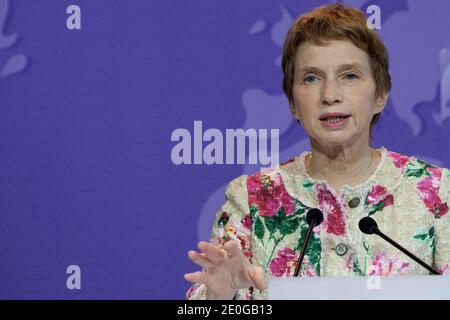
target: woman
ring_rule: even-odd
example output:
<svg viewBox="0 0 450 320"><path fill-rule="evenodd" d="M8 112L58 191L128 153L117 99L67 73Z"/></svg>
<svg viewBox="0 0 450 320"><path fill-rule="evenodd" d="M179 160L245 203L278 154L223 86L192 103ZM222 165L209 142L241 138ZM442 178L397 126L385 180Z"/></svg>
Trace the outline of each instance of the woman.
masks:
<svg viewBox="0 0 450 320"><path fill-rule="evenodd" d="M367 27L366 18L361 11L333 3L316 9L295 21L289 31L284 45L282 65L284 74L283 89L288 98L292 113L310 137L311 150L275 168L249 176L244 175L232 181L226 189L226 201L217 215L210 243L201 242L197 245L201 252L189 251L189 258L204 269L199 272L185 274L185 279L195 283L188 292L188 299L267 299L266 276L291 276L294 272L307 229L306 214L310 208L319 208L325 214L322 224L315 228L303 261L300 276L417 275L430 274L424 268L378 237L363 234L358 228L359 219L369 215L376 220L380 229L441 273L450 272L450 241L448 204L450 200L450 171L411 157L390 151L383 147L377 149L370 147L371 131L385 107L391 86L387 51L376 32Z"/></svg>

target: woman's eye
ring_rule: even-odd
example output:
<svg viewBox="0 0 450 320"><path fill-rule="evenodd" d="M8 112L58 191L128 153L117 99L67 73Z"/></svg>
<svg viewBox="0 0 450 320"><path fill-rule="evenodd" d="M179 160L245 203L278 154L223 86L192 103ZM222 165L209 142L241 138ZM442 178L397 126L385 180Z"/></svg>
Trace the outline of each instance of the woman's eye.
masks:
<svg viewBox="0 0 450 320"><path fill-rule="evenodd" d="M351 80L355 80L355 79L359 78L358 75L357 75L354 73L350 73L345 75L345 79Z"/></svg>
<svg viewBox="0 0 450 320"><path fill-rule="evenodd" d="M309 76L305 78L304 77L304 82L306 83L310 83L314 82L317 78L314 76Z"/></svg>

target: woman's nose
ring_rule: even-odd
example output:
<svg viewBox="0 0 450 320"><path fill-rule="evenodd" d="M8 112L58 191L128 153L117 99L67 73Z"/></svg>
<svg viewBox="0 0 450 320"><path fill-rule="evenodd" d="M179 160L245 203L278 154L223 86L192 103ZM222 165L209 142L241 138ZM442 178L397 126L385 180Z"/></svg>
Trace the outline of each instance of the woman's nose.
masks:
<svg viewBox="0 0 450 320"><path fill-rule="evenodd" d="M323 86L321 92L321 100L323 105L331 105L342 102L342 96L338 87L338 84L334 81L330 80L326 80L323 82Z"/></svg>

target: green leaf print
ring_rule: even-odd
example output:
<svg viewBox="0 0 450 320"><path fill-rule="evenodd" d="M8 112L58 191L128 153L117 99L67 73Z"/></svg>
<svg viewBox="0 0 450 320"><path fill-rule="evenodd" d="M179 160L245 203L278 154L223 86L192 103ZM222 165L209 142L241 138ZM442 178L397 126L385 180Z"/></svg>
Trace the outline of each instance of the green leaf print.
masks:
<svg viewBox="0 0 450 320"><path fill-rule="evenodd" d="M434 251L434 243L435 239L434 234L435 236L434 226L432 226L428 231L422 230L417 232L413 237L413 239L421 241L430 240L430 246Z"/></svg>
<svg viewBox="0 0 450 320"><path fill-rule="evenodd" d="M321 250L321 243L319 238L318 238L313 234L307 249L305 253L308 257L309 261L311 262L313 266L316 270L318 276L320 276L320 270Z"/></svg>
<svg viewBox="0 0 450 320"><path fill-rule="evenodd" d="M224 211L218 221L218 226L221 227L225 227L225 226L228 222L230 217L230 213L229 215L228 213Z"/></svg>
<svg viewBox="0 0 450 320"><path fill-rule="evenodd" d="M260 239L262 242L264 238L265 230L263 223L259 217L256 218L255 227L255 234L259 240Z"/></svg>
<svg viewBox="0 0 450 320"><path fill-rule="evenodd" d="M285 219L282 223L280 227L280 233L283 235L288 235L293 233L298 229L299 223L299 218L297 217L292 218L294 219Z"/></svg>
<svg viewBox="0 0 450 320"><path fill-rule="evenodd" d="M373 205L373 206L371 210L369 211L368 216L370 216L374 214L379 211L382 211L385 205L384 202L380 202Z"/></svg>
<svg viewBox="0 0 450 320"><path fill-rule="evenodd" d="M300 227L300 234L297 245L294 249L297 251L300 251L303 245L303 243L306 237L308 226L306 219L301 219L299 223Z"/></svg>
<svg viewBox="0 0 450 320"><path fill-rule="evenodd" d="M320 238L312 234L308 247L306 250L305 254L308 258L308 259L316 270L317 273L320 277L320 269L321 249L321 245ZM308 226L305 218L299 220L300 226L300 234L297 245L294 249L295 250L300 252L307 234Z"/></svg>
<svg viewBox="0 0 450 320"><path fill-rule="evenodd" d="M408 164L405 174L405 176L410 177L415 177L419 178L423 176L428 176L432 175L427 171L427 168L433 167L435 167L421 160L416 159L418 160L414 161L413 161Z"/></svg>
<svg viewBox="0 0 450 320"><path fill-rule="evenodd" d="M280 242L288 235L295 233L300 233L299 241L295 250L299 251L303 240L306 236L308 225L307 225L305 212L308 207L304 206L301 202L295 200L295 205L296 209L295 213L287 216L284 207L280 208L275 215L268 217L256 218L255 223L255 233L258 238L262 240L265 233L264 229L267 228L269 235L267 245L269 244L270 240L273 240L272 252L267 257L265 265L267 270L269 264ZM320 273L320 260L321 250L320 239L313 236L306 252L305 253L318 274Z"/></svg>
<svg viewBox="0 0 450 320"><path fill-rule="evenodd" d="M370 264L373 260L373 256L370 253L370 243L365 243L367 242L363 241L363 247L365 251L364 256L364 262L363 267L361 270L359 263L358 266L359 270L359 274L363 275L364 277L366 274L368 260ZM356 255L355 254L355 258L354 262L356 259ZM355 267L354 265L354 269L355 271Z"/></svg>
<svg viewBox="0 0 450 320"><path fill-rule="evenodd" d="M422 176L424 174L424 170L422 169L413 169L407 168L406 175L408 177L409 177L413 176L418 178Z"/></svg>
<svg viewBox="0 0 450 320"><path fill-rule="evenodd" d="M258 209L255 205L251 205L250 208L250 214L253 221L255 221L255 220L257 216Z"/></svg>
<svg viewBox="0 0 450 320"><path fill-rule="evenodd" d="M370 249L370 245L368 243L367 245L365 241L363 241L363 248L365 249L366 255L368 253Z"/></svg>
<svg viewBox="0 0 450 320"><path fill-rule="evenodd" d="M419 234L414 235L414 237L412 238L419 240L425 240L427 238L427 234L426 233L423 233Z"/></svg>
<svg viewBox="0 0 450 320"><path fill-rule="evenodd" d="M434 234L435 234L434 230L434 226L430 228L428 234L429 238L434 238Z"/></svg>
<svg viewBox="0 0 450 320"><path fill-rule="evenodd" d="M432 249L433 255L434 255L436 247L435 249L435 240L436 238L434 237L434 228L432 228L433 230L433 236L431 237L430 237L432 241L431 240L430 246Z"/></svg>
<svg viewBox="0 0 450 320"><path fill-rule="evenodd" d="M278 230L281 235L285 236L294 232L298 229L299 224L299 220L298 216L294 215L286 216L285 212L283 207L278 210L275 216L265 218L265 223L267 228L272 235Z"/></svg>
<svg viewBox="0 0 450 320"><path fill-rule="evenodd" d="M296 199L295 200L295 209L296 207L295 215L300 215L304 214L306 210L309 207L307 207L301 202Z"/></svg>
<svg viewBox="0 0 450 320"><path fill-rule="evenodd" d="M311 187L315 184L311 182L306 182L308 183L305 183L304 182L303 187L307 189L311 189Z"/></svg>
<svg viewBox="0 0 450 320"><path fill-rule="evenodd" d="M357 259L356 254L355 254L353 258L353 272L361 276L362 276L366 275L364 273L361 269L360 265Z"/></svg>
<svg viewBox="0 0 450 320"><path fill-rule="evenodd" d="M277 229L278 229L282 222L282 217L284 214L284 210L282 207L274 216L268 217L264 217L264 221L267 228L272 235Z"/></svg>

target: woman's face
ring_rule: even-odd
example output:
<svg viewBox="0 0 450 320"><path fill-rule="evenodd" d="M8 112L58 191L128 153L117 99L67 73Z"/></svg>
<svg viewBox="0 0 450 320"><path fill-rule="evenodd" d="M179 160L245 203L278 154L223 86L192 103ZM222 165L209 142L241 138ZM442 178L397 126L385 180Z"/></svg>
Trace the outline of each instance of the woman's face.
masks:
<svg viewBox="0 0 450 320"><path fill-rule="evenodd" d="M303 127L310 137L322 146L350 146L363 139L369 141L370 125L373 115L383 110L387 100L387 94L381 96L377 99L375 95L375 82L372 75L368 54L348 41L331 40L326 46L318 46L307 42L299 46L296 56L293 92L294 101L293 112L295 118L299 120ZM340 113L347 118L333 118L332 113Z"/></svg>

